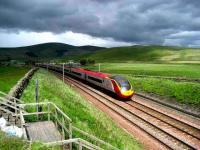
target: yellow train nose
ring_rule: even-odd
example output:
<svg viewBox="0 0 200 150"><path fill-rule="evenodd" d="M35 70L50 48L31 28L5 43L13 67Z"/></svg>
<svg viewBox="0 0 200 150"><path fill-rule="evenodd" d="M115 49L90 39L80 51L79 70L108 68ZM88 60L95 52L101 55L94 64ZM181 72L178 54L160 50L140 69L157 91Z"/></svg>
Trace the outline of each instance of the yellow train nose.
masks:
<svg viewBox="0 0 200 150"><path fill-rule="evenodd" d="M122 95L126 96L130 96L133 95L134 92L131 88L130 90L122 92Z"/></svg>

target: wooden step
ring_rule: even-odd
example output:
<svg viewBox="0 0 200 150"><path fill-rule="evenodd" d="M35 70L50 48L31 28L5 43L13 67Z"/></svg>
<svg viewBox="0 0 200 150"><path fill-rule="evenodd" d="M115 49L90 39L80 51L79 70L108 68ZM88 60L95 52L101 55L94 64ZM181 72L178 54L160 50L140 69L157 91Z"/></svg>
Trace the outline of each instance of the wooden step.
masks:
<svg viewBox="0 0 200 150"><path fill-rule="evenodd" d="M60 133L57 129L55 125L52 121L40 121L42 122L27 123L26 126L29 138L29 140L35 141L48 142L58 141L62 140L62 137Z"/></svg>

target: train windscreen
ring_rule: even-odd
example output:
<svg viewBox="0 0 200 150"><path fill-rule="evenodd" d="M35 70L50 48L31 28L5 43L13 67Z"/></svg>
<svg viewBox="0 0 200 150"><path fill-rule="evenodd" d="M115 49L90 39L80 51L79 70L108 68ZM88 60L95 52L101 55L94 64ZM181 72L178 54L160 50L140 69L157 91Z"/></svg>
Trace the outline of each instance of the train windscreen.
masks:
<svg viewBox="0 0 200 150"><path fill-rule="evenodd" d="M121 91L126 91L131 89L131 86L128 80L121 76L117 75L115 76L110 77L115 80L117 82L121 89Z"/></svg>

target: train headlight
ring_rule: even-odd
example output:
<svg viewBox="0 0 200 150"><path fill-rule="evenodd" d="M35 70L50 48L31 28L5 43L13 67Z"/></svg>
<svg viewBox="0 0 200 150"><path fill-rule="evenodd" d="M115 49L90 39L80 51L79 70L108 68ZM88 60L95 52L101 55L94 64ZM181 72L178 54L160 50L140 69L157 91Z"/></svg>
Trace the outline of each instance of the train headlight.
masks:
<svg viewBox="0 0 200 150"><path fill-rule="evenodd" d="M128 90L124 87L122 87L121 90L122 93L126 92Z"/></svg>

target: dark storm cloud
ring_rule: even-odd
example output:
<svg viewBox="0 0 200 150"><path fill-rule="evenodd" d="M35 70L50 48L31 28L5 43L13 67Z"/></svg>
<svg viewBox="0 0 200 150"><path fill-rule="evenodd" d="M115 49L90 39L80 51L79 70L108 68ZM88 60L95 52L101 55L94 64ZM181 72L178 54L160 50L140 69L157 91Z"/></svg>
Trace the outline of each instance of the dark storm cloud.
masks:
<svg viewBox="0 0 200 150"><path fill-rule="evenodd" d="M166 1L160 0L153 0L149 1L145 0L28 0L0 0L0 28L13 31L18 31L22 30L38 32L49 31L55 33L61 33L66 31L70 31L88 34L97 37L110 37L116 40L141 44L168 44L179 41L183 41L176 44L187 45L193 45L199 42L199 37L194 33L200 31L200 1L196 0L170 0ZM173 36L176 35L180 35L185 32L189 33L182 36ZM193 35L191 39L191 34Z"/></svg>

